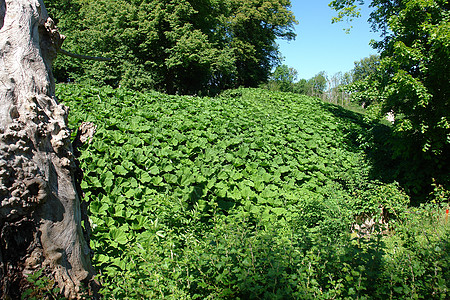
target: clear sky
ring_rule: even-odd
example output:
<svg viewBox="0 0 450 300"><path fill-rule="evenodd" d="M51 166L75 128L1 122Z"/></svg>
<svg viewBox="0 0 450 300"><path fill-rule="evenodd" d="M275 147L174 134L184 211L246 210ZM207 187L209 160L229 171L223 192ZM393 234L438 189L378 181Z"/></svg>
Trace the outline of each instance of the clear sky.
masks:
<svg viewBox="0 0 450 300"><path fill-rule="evenodd" d="M354 62L377 52L368 44L372 39L380 40L378 33L371 32L370 26L367 21L370 11L367 7L363 7L360 18L350 23L343 22L339 23L331 24L331 18L337 14L327 6L331 0L291 0L293 12L299 22L295 27L296 39L289 42L282 40L277 41L280 47L281 54L285 59L282 63L294 68L298 71L298 79L309 79L321 71L325 71L330 76L340 71L345 72L354 68ZM344 29L353 26L349 34L345 33Z"/></svg>

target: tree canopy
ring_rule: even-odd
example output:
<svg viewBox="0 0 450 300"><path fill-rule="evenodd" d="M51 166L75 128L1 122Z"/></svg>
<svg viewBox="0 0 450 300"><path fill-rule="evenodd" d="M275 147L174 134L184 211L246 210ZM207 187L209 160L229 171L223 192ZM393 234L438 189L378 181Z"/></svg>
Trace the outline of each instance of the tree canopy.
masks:
<svg viewBox="0 0 450 300"><path fill-rule="evenodd" d="M376 73L379 65L380 59L379 55L371 55L368 57L366 57L360 60L355 62L354 65L355 65L352 71L353 81L363 80L372 75Z"/></svg>
<svg viewBox="0 0 450 300"><path fill-rule="evenodd" d="M256 86L268 79L271 69L279 63L279 52L275 42L276 38L294 39L293 25L297 22L290 9L291 5L290 0L222 0L166 0L162 1L106 0L91 1L81 0L47 0L47 5L51 15L55 16L61 31L71 33L64 45L69 51L86 54L111 57L113 62L107 64L103 63L81 62L64 58L58 59L54 66L56 79L60 81L93 79L98 82L115 86L120 85L137 89L155 89L171 93L184 93L212 92L239 86Z"/></svg>
<svg viewBox="0 0 450 300"><path fill-rule="evenodd" d="M276 68L270 77L270 81L274 86L269 89L277 90L285 92L291 92L293 91L295 82L297 79L298 72L295 69L284 64L281 65L276 67Z"/></svg>
<svg viewBox="0 0 450 300"><path fill-rule="evenodd" d="M394 128L397 138L391 142L395 145L396 155L412 160L426 160L431 173L436 174L435 170L441 170L448 183L448 154L450 150L450 109L449 105L450 89L449 81L450 75L450 25L449 2L445 0L372 0L369 5L373 9L369 20L374 30L381 32L382 40L372 44L380 51L381 59L377 70L365 79L366 85L366 94L381 105L381 115L390 112L395 116ZM335 0L330 3L331 7L338 11L337 21L357 15L358 5L364 2L359 0Z"/></svg>

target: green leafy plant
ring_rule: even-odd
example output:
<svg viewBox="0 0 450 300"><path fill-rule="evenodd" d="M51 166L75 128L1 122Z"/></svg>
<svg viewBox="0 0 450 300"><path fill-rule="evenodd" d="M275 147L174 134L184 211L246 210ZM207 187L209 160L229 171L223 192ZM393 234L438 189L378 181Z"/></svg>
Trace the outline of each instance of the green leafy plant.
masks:
<svg viewBox="0 0 450 300"><path fill-rule="evenodd" d="M61 297L59 293L60 291L55 282L46 276L42 274L43 270L41 269L27 276L27 280L33 287L29 288L22 294L21 299L37 300L40 299L50 299L54 300L59 299L66 299Z"/></svg>
<svg viewBox="0 0 450 300"><path fill-rule="evenodd" d="M89 53L113 58L109 63L84 62L58 56L54 64L54 71L56 79L61 82L73 81L99 85L124 86L137 90L156 89L172 94L215 94L225 89L241 86L255 86L267 80L271 69L279 63L280 55L275 42L277 38L290 40L296 37L292 26L296 23L289 0L242 1L228 0L189 1L173 0L168 2L109 0L94 1L74 0L70 3L58 0L46 0L46 6L62 32L70 33L70 37L64 44L64 48L74 52Z"/></svg>
<svg viewBox="0 0 450 300"><path fill-rule="evenodd" d="M444 226L430 241L429 246L408 238L408 231L420 232L419 223L408 222L408 197L399 185L383 172L384 157L375 155L369 150L385 147L378 133L389 134L389 128L365 121L363 116L306 96L255 89L242 89L229 91L216 98L166 95L154 92L140 94L126 89L98 88L74 85L58 85L57 96L72 109L69 122L74 129L80 121L93 121L98 127L94 141L81 149L80 164L84 172L82 187L85 193L83 200L89 202L89 216L92 227L91 246L94 251L93 263L103 287L101 292L107 299L242 299L255 298L276 299L385 298L393 295L398 298L415 295L445 297L447 286L441 280L448 271L446 251L436 256L430 249L448 247L441 243L447 233ZM392 215L388 235L373 234L365 238L352 238L351 229L357 215L377 216L380 206L386 207ZM410 255L413 267L415 281L400 281L413 273L406 273L404 256L396 256L395 247L410 254L415 249L427 250L426 255ZM431 277L434 259L442 275ZM429 277L437 283L426 283Z"/></svg>
<svg viewBox="0 0 450 300"><path fill-rule="evenodd" d="M384 118L388 113L395 119L393 123L394 133L390 141L395 156L404 160L404 172L422 176L410 188L412 192L425 198L432 189L433 179L449 188L449 165L446 156L450 148L450 111L448 105L450 91L448 81L449 73L450 50L449 2L444 0L421 0L381 1L369 1L372 10L369 21L375 31L382 32L382 41L373 42L372 46L380 51L379 63L367 58L363 65L372 66L370 72L363 75L366 77L352 85L356 102L375 103L378 117ZM353 17L359 14L358 6L365 1L347 0L333 0L329 5L339 13L334 20L339 21L346 17Z"/></svg>

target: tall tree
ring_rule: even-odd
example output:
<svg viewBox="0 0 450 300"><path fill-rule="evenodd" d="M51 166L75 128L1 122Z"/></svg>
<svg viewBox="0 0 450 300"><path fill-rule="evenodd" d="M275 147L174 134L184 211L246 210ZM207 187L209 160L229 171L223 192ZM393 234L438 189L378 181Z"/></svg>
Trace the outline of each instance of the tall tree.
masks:
<svg viewBox="0 0 450 300"><path fill-rule="evenodd" d="M374 77L378 76L378 72L383 72L378 69L380 65L380 55L372 55L370 56L354 62L354 67L351 72L352 72L352 81L348 83L348 85L344 87L345 90L351 93L351 97L353 102L357 103L363 107L367 107L372 104L380 101L380 94L378 91L378 82L373 80Z"/></svg>
<svg viewBox="0 0 450 300"><path fill-rule="evenodd" d="M339 72L332 75L329 79L329 84L328 82L329 91L328 93L329 101L338 104L344 105L348 101L349 95L347 92L346 86L350 84L353 78L352 73L350 72L343 73Z"/></svg>
<svg viewBox="0 0 450 300"><path fill-rule="evenodd" d="M311 90L311 88L309 86L308 80L304 79L300 79L300 80L294 83L293 89L294 93L297 93L305 95L309 95L309 93Z"/></svg>
<svg viewBox="0 0 450 300"><path fill-rule="evenodd" d="M327 86L328 77L325 71L321 71L313 77L312 78L308 80L308 85L311 91L309 94L311 96L324 98L324 94L326 90Z"/></svg>
<svg viewBox="0 0 450 300"><path fill-rule="evenodd" d="M392 112L395 116L394 130L397 137L393 142L397 155L407 158L412 161L427 161L427 167L421 167L429 170L431 176L437 176L440 171L442 179L448 183L449 165L448 154L450 150L450 86L449 82L450 74L450 17L448 0L372 0L370 5L373 9L369 20L374 30L381 31L383 39L373 45L381 51L381 61L377 72L369 77L370 87L370 93L377 93L377 99L382 106L381 114ZM364 1L348 0L334 0L329 5L339 12L338 19L354 14L357 9L356 5Z"/></svg>
<svg viewBox="0 0 450 300"><path fill-rule="evenodd" d="M370 56L354 62L354 67L352 71L353 75L353 81L356 81L363 80L369 77L369 76L373 76L377 71L378 67L380 63L380 56L378 55L370 55Z"/></svg>
<svg viewBox="0 0 450 300"><path fill-rule="evenodd" d="M69 76L76 80L91 79L111 85L123 85L137 89L148 88L158 89L172 93L191 93L229 88L241 85L248 86L255 86L267 80L273 66L279 63L279 54L275 42L276 38L294 39L293 25L296 21L290 9L290 0L248 0L244 1L230 0L223 1L215 0L153 0L145 1L107 0L91 1L73 0L74 6L71 11L79 16L75 19L67 18L60 12L55 12L60 18L62 30L70 31L74 41L68 45L70 51L113 57L113 61L109 65L99 64L80 64L81 68L66 61L58 61L55 66L58 71L57 76L58 80L67 80ZM51 13L66 7L67 0L48 0Z"/></svg>
<svg viewBox="0 0 450 300"><path fill-rule="evenodd" d="M93 270L90 263L90 248L83 236L81 224L83 214L80 208L80 201L75 185L74 173L76 169L70 141L70 133L66 124L67 108L56 101L51 64L60 48L63 38L56 29L52 20L48 16L42 0L0 0L0 202L0 299L20 299L21 293L28 287L26 278L29 274L42 270L45 275L56 282L65 296L71 298L80 296L82 283L89 284L93 277Z"/></svg>
<svg viewBox="0 0 450 300"><path fill-rule="evenodd" d="M236 57L235 63L237 70L235 85L250 86L257 86L259 83L264 82L268 79L273 66L277 65L280 59L278 49L275 40L277 37L289 40L293 39L295 35L291 28L296 21L290 9L291 4L289 0L248 0L244 1L240 0L226 0L228 9L224 19L224 26L229 26L230 44Z"/></svg>
<svg viewBox="0 0 450 300"><path fill-rule="evenodd" d="M277 90L285 92L292 92L294 89L294 84L297 79L297 74L299 73L295 69L284 64L282 65L277 67L270 77L270 81L275 85L275 90Z"/></svg>

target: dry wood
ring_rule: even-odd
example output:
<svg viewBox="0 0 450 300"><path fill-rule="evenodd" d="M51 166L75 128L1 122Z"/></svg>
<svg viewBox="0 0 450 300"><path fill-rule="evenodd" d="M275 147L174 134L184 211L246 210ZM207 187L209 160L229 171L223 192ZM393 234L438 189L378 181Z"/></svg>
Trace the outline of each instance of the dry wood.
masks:
<svg viewBox="0 0 450 300"><path fill-rule="evenodd" d="M82 214L79 197L75 185L74 174L76 170L70 138L70 134L66 121L68 109L56 100L54 91L55 87L51 66L52 61L60 50L65 36L60 35L48 15L42 0L0 0L0 202L0 298L20 299L20 294L27 286L26 275L43 268L45 274L55 280L65 296L72 299L81 297L81 283L89 284L93 282L93 271L90 261L90 249L83 236L83 230L81 226Z"/></svg>

